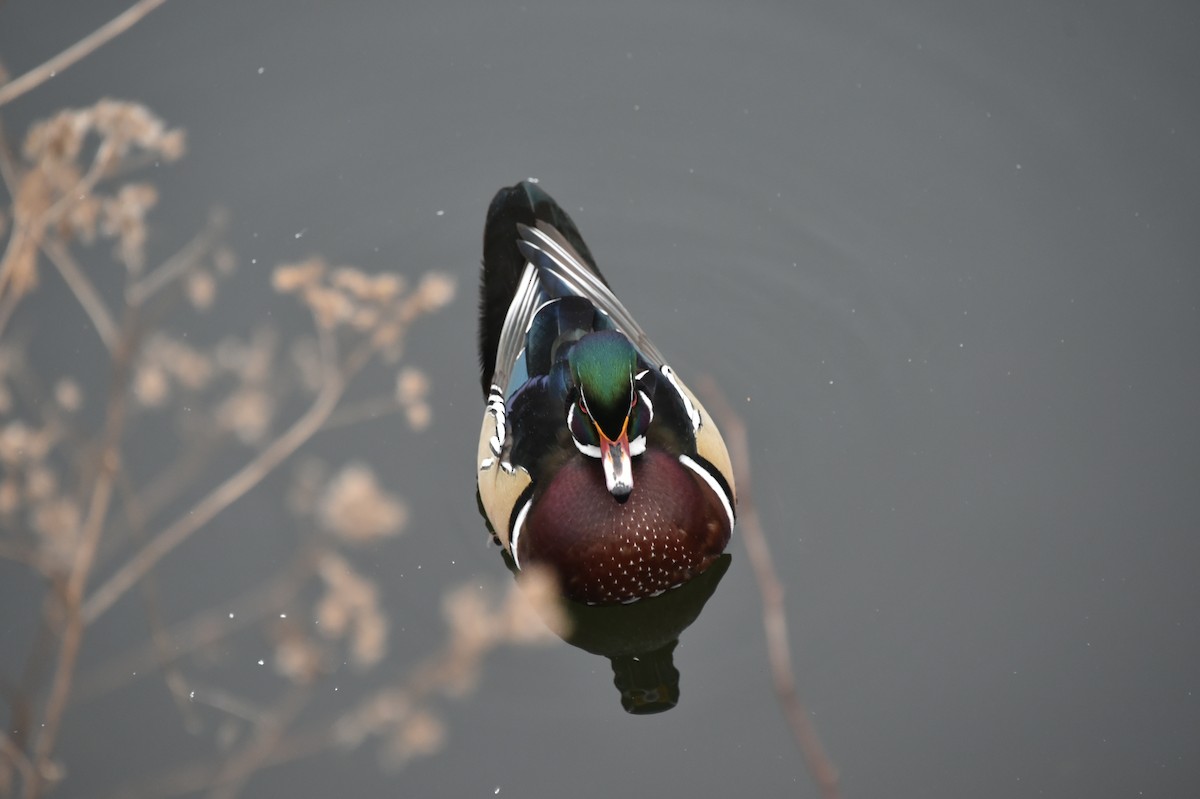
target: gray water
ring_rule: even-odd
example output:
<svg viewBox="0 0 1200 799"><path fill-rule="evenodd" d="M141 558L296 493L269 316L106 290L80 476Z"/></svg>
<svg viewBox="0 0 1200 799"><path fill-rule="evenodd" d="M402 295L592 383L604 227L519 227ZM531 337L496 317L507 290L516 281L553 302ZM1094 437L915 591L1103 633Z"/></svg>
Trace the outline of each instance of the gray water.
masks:
<svg viewBox="0 0 1200 799"><path fill-rule="evenodd" d="M112 96L140 100L189 134L188 156L151 174L163 197L152 217L151 252L162 258L192 233L214 203L228 207L242 270L210 315L167 322L199 343L269 322L291 337L308 332L310 321L270 288L269 267L316 252L369 270L448 271L460 282L454 305L414 327L407 357L431 377L432 427L415 435L396 416L320 435L307 450L333 463L362 460L412 508L407 533L369 550L356 562L378 583L393 630L382 676L340 668L317 685L318 709L333 713L435 647L443 636L438 597L460 582L503 585L508 577L475 509L472 480L479 419L474 293L484 212L495 189L532 175L570 210L617 293L685 377L710 374L744 413L752 448L755 494L785 592L797 681L850 797L1186 797L1200 795L1200 367L1200 55L1200 9L1193 3L836 3L341 3L226 0L169 3L125 36L2 111L11 138L54 110ZM245 796L817 796L771 692L756 587L736 531L730 572L674 654L682 676L680 706L657 717L632 717L621 711L607 662L561 643L496 652L472 695L438 705L448 736L439 751L387 774L367 746L258 773ZM151 677L69 710L61 749L68 776L57 796L101 796L137 776L217 751L215 711L188 733L160 680ZM283 507L287 481L280 476L230 507L157 570L168 620L242 592L284 561L297 539ZM67 291L49 273L9 329L30 339L40 367L99 387L94 338ZM17 75L124 9L125 1L0 4L0 58ZM189 665L190 677L265 703L282 682L253 664L270 646L253 637L222 646L223 671ZM1 562L0 665L11 675L38 610L36 585ZM146 636L142 606L127 599L88 633L81 672ZM151 461L163 444L149 435L128 456ZM391 377L381 371L365 378L385 392Z"/></svg>

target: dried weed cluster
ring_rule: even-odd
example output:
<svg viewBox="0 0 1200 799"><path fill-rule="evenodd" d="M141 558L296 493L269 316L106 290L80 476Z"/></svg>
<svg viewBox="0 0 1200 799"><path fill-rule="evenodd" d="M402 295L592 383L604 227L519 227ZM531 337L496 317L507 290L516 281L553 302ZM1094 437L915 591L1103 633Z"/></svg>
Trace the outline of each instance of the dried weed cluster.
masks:
<svg viewBox="0 0 1200 799"><path fill-rule="evenodd" d="M57 747L70 704L123 689L151 674L164 680L188 729L203 732L212 713L217 715L209 758L127 786L129 795L237 795L258 770L325 750L379 741L381 761L393 767L440 749L447 734L438 701L465 696L476 685L484 657L498 646L548 639L547 623L561 630L555 586L540 574L527 575L527 589L492 598L476 585L452 591L442 601L449 633L444 646L420 662L402 664L399 675L331 719L312 701L324 680L346 662L361 676L380 675L388 658L389 625L384 591L359 563L364 548L377 547L409 526L410 506L363 461L332 467L310 456L294 466L286 503L299 533L293 558L236 597L213 595L212 606L170 619L158 600L171 589L155 581L155 567L283 465L318 432L391 414L404 416L412 432L433 422L432 382L404 359L405 338L416 321L453 300L455 281L443 274L372 273L315 259L276 267L270 279L276 291L295 297L312 314L312 333L287 340L266 326L203 346L187 336L185 306L198 316L216 307L223 282L238 280L237 259L223 241L227 220L218 212L177 253L153 265L146 254L149 217L159 198L155 186L133 178L141 167L176 160L185 153L185 137L138 103L103 100L88 108L65 110L30 128L18 158L0 133L0 170L9 199L0 213L0 481L0 566L41 579L40 630L17 675L1 675L0 796L46 796L68 772ZM48 375L9 328L19 331L47 271L57 275L78 303L85 333L99 337L108 378L102 386L68 375ZM269 643L278 689L268 697L242 698L195 675L246 638ZM152 640L103 664L87 657L86 630L109 611L138 612L126 598L138 591ZM382 369L395 389L362 399L349 390L357 374ZM135 445L144 430L154 430L166 460L147 464Z"/></svg>

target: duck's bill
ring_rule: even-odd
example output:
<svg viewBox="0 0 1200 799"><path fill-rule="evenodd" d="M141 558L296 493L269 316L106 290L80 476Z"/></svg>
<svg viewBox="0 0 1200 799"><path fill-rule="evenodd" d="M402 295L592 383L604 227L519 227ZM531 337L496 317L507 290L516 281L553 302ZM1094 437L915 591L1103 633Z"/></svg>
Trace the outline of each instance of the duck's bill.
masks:
<svg viewBox="0 0 1200 799"><path fill-rule="evenodd" d="M632 480L631 457L627 429L623 429L620 435L616 441L611 441L601 432L600 437L601 458L603 466L607 488L611 494L619 498L627 496L632 490L633 484Z"/></svg>

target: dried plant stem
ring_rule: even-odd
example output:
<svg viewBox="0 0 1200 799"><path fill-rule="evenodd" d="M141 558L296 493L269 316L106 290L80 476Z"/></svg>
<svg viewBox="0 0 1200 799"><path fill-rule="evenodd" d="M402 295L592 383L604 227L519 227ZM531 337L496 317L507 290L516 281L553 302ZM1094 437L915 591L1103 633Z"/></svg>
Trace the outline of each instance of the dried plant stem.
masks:
<svg viewBox="0 0 1200 799"><path fill-rule="evenodd" d="M228 214L218 208L210 213L206 224L190 241L153 271L128 286L126 290L126 299L129 304L136 306L141 305L154 294L174 281L183 276L197 265L202 257L222 238L228 227Z"/></svg>
<svg viewBox="0 0 1200 799"><path fill-rule="evenodd" d="M763 621L774 688L794 738L804 757L811 775L825 799L836 799L840 796L837 768L827 754L796 688L788 637L784 591L772 564L773 560L751 492L749 444L745 423L710 377L703 376L697 384L705 403L717 419L729 448L738 494L738 532L745 546L760 591L763 607Z"/></svg>
<svg viewBox="0 0 1200 799"><path fill-rule="evenodd" d="M198 728L198 720L194 709L189 701L188 683L173 652L161 609L158 584L151 572L141 583L141 590L145 612L151 635L150 643L155 653L158 668L182 718L187 729L192 730ZM122 468L118 474L118 484L127 522L137 539L144 544L146 537L146 517L136 497L136 493L127 471Z"/></svg>
<svg viewBox="0 0 1200 799"><path fill-rule="evenodd" d="M338 409L329 419L325 429L330 430L372 420L402 411L404 407L392 396L379 396L354 403Z"/></svg>
<svg viewBox="0 0 1200 799"><path fill-rule="evenodd" d="M111 354L115 351L118 339L118 332L116 323L96 288L65 245L55 237L48 237L42 241L42 249L56 267L66 283L88 316L105 346Z"/></svg>
<svg viewBox="0 0 1200 799"><path fill-rule="evenodd" d="M20 773L25 784L31 784L35 778L35 768L25 753L10 737L6 732L0 732L0 754Z"/></svg>
<svg viewBox="0 0 1200 799"><path fill-rule="evenodd" d="M213 782L213 787L209 794L209 799L234 799L254 773L262 769L270 760L272 754L284 739L288 727L296 718L307 704L312 694L311 686L296 686L288 691L272 711L262 714L255 724L255 736L248 746L229 760Z"/></svg>
<svg viewBox="0 0 1200 799"><path fill-rule="evenodd" d="M88 598L83 607L83 620L90 624L106 611L163 558L227 507L253 488L320 429L338 404L351 376L360 369L372 352L371 348L361 348L342 371L326 368L327 376L320 391L309 408L296 422L251 460L155 537L120 568Z"/></svg>
<svg viewBox="0 0 1200 799"><path fill-rule="evenodd" d="M162 799L168 797L195 794L213 785L214 764L210 761L200 761L175 768L164 774L141 783L121 789L113 794L114 798L127 799L137 797ZM329 726L319 729L315 728L304 735L292 734L276 743L257 766L257 770L282 765L309 757L329 750L333 745Z"/></svg>
<svg viewBox="0 0 1200 799"><path fill-rule="evenodd" d="M178 661L195 652L223 640L236 633L254 626L267 617L288 607L300 591L307 579L312 576L316 561L306 549L278 576L253 591L222 603L221 607L203 611L167 629L164 636L170 654L168 660L163 660L154 644L149 642L107 662L83 679L73 695L73 701L82 702L104 695L136 679L133 675L146 673L155 667Z"/></svg>
<svg viewBox="0 0 1200 799"><path fill-rule="evenodd" d="M57 735L67 703L86 623L81 612L84 593L107 517L116 482L119 460L119 444L124 424L126 403L125 379L133 352L133 337L128 331L114 357L113 372L106 420L98 466L71 569L63 586L61 599L64 622L54 673L44 709L41 728L33 749L34 779L25 785L25 799L36 799L44 788ZM125 329L130 332L135 326L130 322Z"/></svg>
<svg viewBox="0 0 1200 799"><path fill-rule="evenodd" d="M93 32L37 67L0 87L0 107L38 86L50 78L63 71L130 28L167 0L140 0L132 6Z"/></svg>
<svg viewBox="0 0 1200 799"><path fill-rule="evenodd" d="M6 135L2 120L0 120L0 177L3 181L10 197L15 200L19 181L19 170Z"/></svg>

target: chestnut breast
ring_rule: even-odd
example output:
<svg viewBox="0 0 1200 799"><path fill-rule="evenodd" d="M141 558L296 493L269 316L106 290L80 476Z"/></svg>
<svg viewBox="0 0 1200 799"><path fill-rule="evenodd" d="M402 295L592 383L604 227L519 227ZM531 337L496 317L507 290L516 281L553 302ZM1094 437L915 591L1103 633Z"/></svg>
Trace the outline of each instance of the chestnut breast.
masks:
<svg viewBox="0 0 1200 799"><path fill-rule="evenodd" d="M571 458L537 494L520 535L517 554L522 565L535 562L554 567L568 596L588 603L618 603L651 596L681 584L705 570L727 545L732 531L720 500L705 483L670 454L652 449L632 459L633 491L621 502L607 491L600 461L582 456Z"/></svg>

